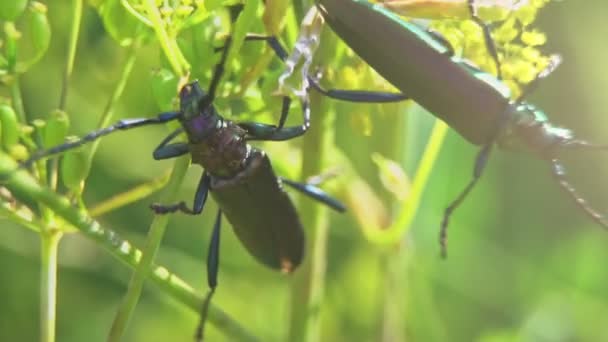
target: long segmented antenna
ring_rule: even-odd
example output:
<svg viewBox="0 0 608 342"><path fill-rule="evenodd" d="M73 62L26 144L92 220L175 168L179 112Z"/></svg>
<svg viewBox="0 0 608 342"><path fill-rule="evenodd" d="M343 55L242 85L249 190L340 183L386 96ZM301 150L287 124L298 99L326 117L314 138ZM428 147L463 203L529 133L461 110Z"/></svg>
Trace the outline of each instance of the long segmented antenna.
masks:
<svg viewBox="0 0 608 342"><path fill-rule="evenodd" d="M110 126L91 132L79 139L59 145L58 146L34 153L31 157L19 165L19 169L30 167L34 162L81 146L117 131L122 130L126 130L142 126L149 125L162 124L176 119L182 114L178 112L169 112L160 114L156 117L150 118L128 119L121 120Z"/></svg>
<svg viewBox="0 0 608 342"><path fill-rule="evenodd" d="M565 168L562 164L559 159L555 158L551 158L550 162L552 169L552 174L557 181L561 188L565 190L575 202L577 206L590 216L595 222L604 228L608 230L608 219L604 216L591 207L585 199L581 197L574 187L565 177L566 173Z"/></svg>
<svg viewBox="0 0 608 342"><path fill-rule="evenodd" d="M560 144L560 148L579 149L590 149L595 150L593 149L602 150L608 150L608 144L597 144L586 141L586 140L573 139L567 141Z"/></svg>

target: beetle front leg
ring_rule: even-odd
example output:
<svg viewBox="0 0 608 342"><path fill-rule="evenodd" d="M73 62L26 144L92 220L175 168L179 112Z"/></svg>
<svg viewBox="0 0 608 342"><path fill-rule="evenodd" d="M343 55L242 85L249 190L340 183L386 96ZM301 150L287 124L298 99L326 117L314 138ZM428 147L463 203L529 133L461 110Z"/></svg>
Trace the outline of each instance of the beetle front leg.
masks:
<svg viewBox="0 0 608 342"><path fill-rule="evenodd" d="M499 60L496 46L491 36L490 30L487 24L478 16L476 8L474 4L475 0L467 0L468 8L472 19L482 30L485 44L488 51L495 64L498 79L502 80L501 66Z"/></svg>
<svg viewBox="0 0 608 342"><path fill-rule="evenodd" d="M388 103L404 101L409 99L409 96L403 93L398 93L382 92L358 90L327 89L321 86L317 79L311 76L308 76L308 80L312 88L323 95L333 99L350 102L361 103Z"/></svg>
<svg viewBox="0 0 608 342"><path fill-rule="evenodd" d="M210 177L205 171L200 180L195 194L194 201L192 209L188 208L185 202L180 202L176 204L168 205L163 205L156 203L151 204L150 207L155 213L161 215L175 212L180 211L186 214L192 215L196 215L200 214L203 210L208 194L210 186Z"/></svg>
<svg viewBox="0 0 608 342"><path fill-rule="evenodd" d="M310 109L307 97L302 103L303 119L303 125L297 126L283 127L289 111L291 100L289 97L283 97L283 102L281 114L278 126L254 122L242 122L237 124L248 132L246 138L248 140L277 141L289 140L301 136L307 131L310 126Z"/></svg>
<svg viewBox="0 0 608 342"><path fill-rule="evenodd" d="M441 249L441 257L446 259L447 253L447 230L450 217L454 210L459 207L462 202L473 188L481 176L486 164L492 148L493 142L490 142L482 147L477 156L475 162L474 170L472 178L465 188L451 204L445 209L443 218L441 223L439 240Z"/></svg>
<svg viewBox="0 0 608 342"><path fill-rule="evenodd" d="M162 141L153 152L153 158L156 160L161 160L175 158L183 155L189 152L189 148L187 143L179 143L169 144L175 137L183 132L183 128L179 128L173 132Z"/></svg>

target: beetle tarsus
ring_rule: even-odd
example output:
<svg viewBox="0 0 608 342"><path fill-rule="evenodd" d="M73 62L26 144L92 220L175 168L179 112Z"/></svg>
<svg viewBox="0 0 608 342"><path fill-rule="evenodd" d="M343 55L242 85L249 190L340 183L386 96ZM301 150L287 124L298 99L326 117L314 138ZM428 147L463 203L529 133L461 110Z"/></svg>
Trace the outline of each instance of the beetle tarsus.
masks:
<svg viewBox="0 0 608 342"><path fill-rule="evenodd" d="M172 213L179 211L191 215L198 215L202 212L207 199L210 186L211 178L205 171L201 178L197 187L194 198L193 203L193 208L191 209L187 207L186 203L182 201L176 204L168 205L164 205L157 203L150 204L150 208L157 214L162 215Z"/></svg>

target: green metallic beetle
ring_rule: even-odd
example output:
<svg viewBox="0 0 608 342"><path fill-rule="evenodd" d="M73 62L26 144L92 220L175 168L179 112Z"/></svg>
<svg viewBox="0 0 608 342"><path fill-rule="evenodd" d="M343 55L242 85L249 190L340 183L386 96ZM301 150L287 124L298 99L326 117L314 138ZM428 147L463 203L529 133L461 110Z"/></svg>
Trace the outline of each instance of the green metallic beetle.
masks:
<svg viewBox="0 0 608 342"><path fill-rule="evenodd" d="M507 85L498 78L481 70L470 62L454 55L453 49L446 40L403 19L380 5L361 0L317 0L316 6L326 22L337 35L372 68L398 89L402 93L380 93L365 91L323 89L315 77L309 77L310 86L332 98L354 102L387 102L411 99L445 122L471 143L482 147L476 158L472 180L454 201L446 208L441 225L440 241L442 248L442 256L446 254L447 227L451 213L457 208L480 178L494 144L507 148L527 150L550 164L552 174L559 184L574 200L577 205L601 226L608 228L608 220L587 204L565 177L565 168L555 154L561 149L608 149L603 145L597 145L575 138L569 130L553 126L541 110L525 102L524 98L537 86L538 81L549 75L561 62L560 56L553 56L548 66L537 75L518 98L514 99ZM470 9L473 1L468 0Z"/></svg>

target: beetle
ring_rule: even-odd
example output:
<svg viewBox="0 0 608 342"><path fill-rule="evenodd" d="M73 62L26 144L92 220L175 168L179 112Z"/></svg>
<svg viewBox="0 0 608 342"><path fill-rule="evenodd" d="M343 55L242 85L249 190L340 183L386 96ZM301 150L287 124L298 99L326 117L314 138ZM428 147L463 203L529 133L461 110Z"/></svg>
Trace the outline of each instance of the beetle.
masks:
<svg viewBox="0 0 608 342"><path fill-rule="evenodd" d="M339 212L345 211L345 206L312 184L303 184L279 177L275 174L268 157L263 151L248 144L248 140L280 141L296 138L305 133L310 123L310 112L306 97L302 102L304 123L300 126L283 127L292 101L288 96L283 96L283 105L279 122L277 126L254 122L235 122L222 118L213 105L217 88L223 73L230 41L227 37L220 60L215 67L208 91L204 92L197 81L185 85L179 93L180 107L178 111L161 113L151 118L124 119L111 126L90 133L81 138L35 154L20 166L27 167L37 160L78 147L114 132L150 125L163 124L177 119L182 126L164 138L153 153L154 160L163 160L190 154L193 163L201 166L205 169L199 181L191 209L183 202L166 205L152 203L151 208L157 215L178 212L194 215L201 214L209 192L219 206L212 233L207 260L207 274L210 291L205 300L197 333L197 340L202 338L209 303L217 285L221 219L222 215L228 219L241 243L256 260L268 267L287 273L293 272L302 262L305 243L304 230L293 203L283 189L283 185L287 185ZM246 41L269 40L265 36L247 35ZM170 142L182 133L186 134L188 142ZM288 54L281 47L275 50L282 59ZM273 41L270 46L278 46L278 41Z"/></svg>
<svg viewBox="0 0 608 342"><path fill-rule="evenodd" d="M402 93L379 93L363 91L324 89L315 77L309 77L310 86L331 98L354 102L388 102L411 99L445 122L470 143L481 146L475 161L472 179L458 196L445 210L441 224L439 238L442 256L446 257L447 229L451 214L458 207L474 186L482 174L492 148L496 144L505 148L519 148L529 151L549 163L553 177L582 210L598 224L608 229L608 220L589 205L578 193L565 177L565 168L555 153L562 149L608 149L606 145L597 145L575 138L571 131L553 126L540 109L524 101L526 96L559 65L561 58L554 55L546 69L540 72L517 99L513 99L509 88L495 76L488 74L466 60L454 55L454 50L447 42L409 22L379 5L362 0L316 0L316 6L326 22L339 37L372 68Z"/></svg>

